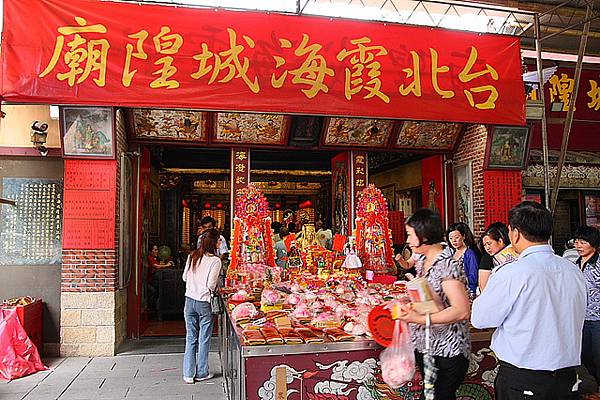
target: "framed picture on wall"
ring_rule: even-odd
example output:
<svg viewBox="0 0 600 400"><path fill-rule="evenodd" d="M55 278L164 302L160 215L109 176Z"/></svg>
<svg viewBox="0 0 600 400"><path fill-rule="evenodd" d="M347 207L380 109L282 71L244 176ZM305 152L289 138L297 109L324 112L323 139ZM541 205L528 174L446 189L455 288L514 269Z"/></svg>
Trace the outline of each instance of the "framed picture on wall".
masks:
<svg viewBox="0 0 600 400"><path fill-rule="evenodd" d="M600 229L600 195L588 193L584 197L585 217L585 221L587 226L591 226Z"/></svg>
<svg viewBox="0 0 600 400"><path fill-rule="evenodd" d="M111 159L115 157L114 124L113 109L109 107L75 107L68 106L60 108L61 141L63 152L63 156L67 158L96 158Z"/></svg>
<svg viewBox="0 0 600 400"><path fill-rule="evenodd" d="M484 168L489 169L522 169L525 167L529 145L530 127L528 126L523 127L505 126L494 126L488 139Z"/></svg>
<svg viewBox="0 0 600 400"><path fill-rule="evenodd" d="M454 180L454 186L455 196L454 200L455 208L455 222L463 222L471 228L472 232L474 228L473 213L473 190L472 167L471 161L470 163L455 166L453 170Z"/></svg>

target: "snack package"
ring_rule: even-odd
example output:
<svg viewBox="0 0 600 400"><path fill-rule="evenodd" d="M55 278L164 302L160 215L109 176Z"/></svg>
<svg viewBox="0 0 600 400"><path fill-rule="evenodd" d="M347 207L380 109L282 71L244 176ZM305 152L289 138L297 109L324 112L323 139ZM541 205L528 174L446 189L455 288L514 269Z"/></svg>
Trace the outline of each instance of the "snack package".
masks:
<svg viewBox="0 0 600 400"><path fill-rule="evenodd" d="M315 343L322 343L323 339L315 334L311 329L307 328L296 328L295 330L297 334L301 337L306 344Z"/></svg>
<svg viewBox="0 0 600 400"><path fill-rule="evenodd" d="M291 314L291 316L292 316L297 319L303 321L310 321L313 317L313 312L310 310L305 306L300 306L296 308L295 308Z"/></svg>
<svg viewBox="0 0 600 400"><path fill-rule="evenodd" d="M272 289L264 289L261 296L261 303L264 304L273 305L280 302L281 297L279 291Z"/></svg>
<svg viewBox="0 0 600 400"><path fill-rule="evenodd" d="M265 327L260 330L260 332L264 337L266 339L266 343L271 345L278 344L284 344L284 339L277 329L269 327Z"/></svg>
<svg viewBox="0 0 600 400"><path fill-rule="evenodd" d="M496 271L503 266L514 261L518 259L519 255L512 246L513 245L508 245L503 249L496 254L493 258L494 267L494 271Z"/></svg>
<svg viewBox="0 0 600 400"><path fill-rule="evenodd" d="M331 341L335 342L350 341L354 339L354 335L346 333L345 331L339 328L327 328L323 330L323 331Z"/></svg>
<svg viewBox="0 0 600 400"><path fill-rule="evenodd" d="M414 349L411 340L407 323L397 319L395 323L392 341L389 347L382 351L380 356L382 376L385 383L393 389L398 388L410 380L411 380L415 372L415 360Z"/></svg>
<svg viewBox="0 0 600 400"><path fill-rule="evenodd" d="M252 346L253 345L262 345L266 343L266 341L264 337L260 331L258 330L243 330L242 332L242 336L244 340L244 344Z"/></svg>
<svg viewBox="0 0 600 400"><path fill-rule="evenodd" d="M247 303L242 303L238 305L232 310L231 315L232 319L238 323L240 323L243 321L248 321L253 318L254 318L258 315L258 311L257 311L255 306L251 303L245 302Z"/></svg>
<svg viewBox="0 0 600 400"><path fill-rule="evenodd" d="M264 312L275 310L282 310L284 305L282 297L280 292L273 289L266 288L262 291L261 298L261 310Z"/></svg>
<svg viewBox="0 0 600 400"><path fill-rule="evenodd" d="M238 302L243 302L248 301L250 297L247 291L243 289L240 289L230 297L230 300Z"/></svg>
<svg viewBox="0 0 600 400"><path fill-rule="evenodd" d="M366 335L368 331L366 327L366 326L361 323L356 323L351 329L349 333L350 333L355 336L359 336Z"/></svg>
<svg viewBox="0 0 600 400"><path fill-rule="evenodd" d="M410 280L406 285L407 292L413 305L414 310L421 314L433 313L441 311L443 308L439 299L439 298L431 288L425 277L421 277Z"/></svg>
<svg viewBox="0 0 600 400"><path fill-rule="evenodd" d="M292 328L288 328L282 327L278 329L279 333L281 334L286 344L302 344L304 343L302 339L298 333Z"/></svg>
<svg viewBox="0 0 600 400"><path fill-rule="evenodd" d="M326 328L339 327L341 323L340 319L338 317L335 313L331 312L322 312L312 319L311 324L313 326L320 329Z"/></svg>

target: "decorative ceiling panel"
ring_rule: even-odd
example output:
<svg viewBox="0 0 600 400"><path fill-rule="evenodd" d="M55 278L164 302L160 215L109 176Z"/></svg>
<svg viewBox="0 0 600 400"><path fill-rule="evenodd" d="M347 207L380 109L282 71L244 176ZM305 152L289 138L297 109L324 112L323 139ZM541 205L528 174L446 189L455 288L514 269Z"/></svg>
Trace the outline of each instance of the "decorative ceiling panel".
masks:
<svg viewBox="0 0 600 400"><path fill-rule="evenodd" d="M290 122L290 118L284 115L268 114L217 113L216 114L215 131L213 141L220 143L234 143L247 144L270 145L286 145Z"/></svg>
<svg viewBox="0 0 600 400"><path fill-rule="evenodd" d="M426 122L414 121L405 121L403 124L395 144L395 148L414 149L421 149L445 151L452 151L457 143L463 128L463 124L455 123Z"/></svg>
<svg viewBox="0 0 600 400"><path fill-rule="evenodd" d="M152 139L198 142L206 142L208 126L208 112L185 110L138 109L133 109L134 138L139 139Z"/></svg>
<svg viewBox="0 0 600 400"><path fill-rule="evenodd" d="M384 148L389 143L389 139L394 130L395 124L395 120L373 119L347 118L328 118L325 125L323 141L323 145L328 146L340 146Z"/></svg>

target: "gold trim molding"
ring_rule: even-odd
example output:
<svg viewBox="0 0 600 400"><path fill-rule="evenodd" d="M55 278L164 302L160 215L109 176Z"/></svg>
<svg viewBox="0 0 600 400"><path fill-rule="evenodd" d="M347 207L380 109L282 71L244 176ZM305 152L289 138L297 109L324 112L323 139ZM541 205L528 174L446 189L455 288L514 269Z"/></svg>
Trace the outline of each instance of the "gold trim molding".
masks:
<svg viewBox="0 0 600 400"><path fill-rule="evenodd" d="M278 175L301 176L331 176L331 171L327 171L317 170L313 171L299 170L251 170L251 174L258 175ZM171 168L165 168L160 171L165 172L179 174L229 174L231 169L193 169Z"/></svg>

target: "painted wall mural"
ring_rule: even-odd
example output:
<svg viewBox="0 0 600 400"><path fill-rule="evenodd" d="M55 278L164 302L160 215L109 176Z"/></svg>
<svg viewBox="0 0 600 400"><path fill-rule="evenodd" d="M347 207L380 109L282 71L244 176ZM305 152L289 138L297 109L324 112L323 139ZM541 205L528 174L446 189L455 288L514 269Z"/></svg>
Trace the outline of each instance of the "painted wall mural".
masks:
<svg viewBox="0 0 600 400"><path fill-rule="evenodd" d="M283 145L287 140L287 136L289 128L289 117L283 115L269 114L253 114L231 113L217 113L216 117L214 142L233 143L263 144L274 145Z"/></svg>
<svg viewBox="0 0 600 400"><path fill-rule="evenodd" d="M137 109L133 110L134 130L134 137L140 139L159 139L183 141L205 142L207 135L207 123L209 114L201 111L183 110Z"/></svg>
<svg viewBox="0 0 600 400"><path fill-rule="evenodd" d="M401 148L440 150L450 151L454 148L457 141L463 128L463 124L455 123L425 122L415 121L405 121L402 126L400 133L394 147Z"/></svg>
<svg viewBox="0 0 600 400"><path fill-rule="evenodd" d="M323 142L324 145L352 146L375 147L384 147L386 146L393 131L394 125L394 120L372 119L348 118L331 118L327 120Z"/></svg>

